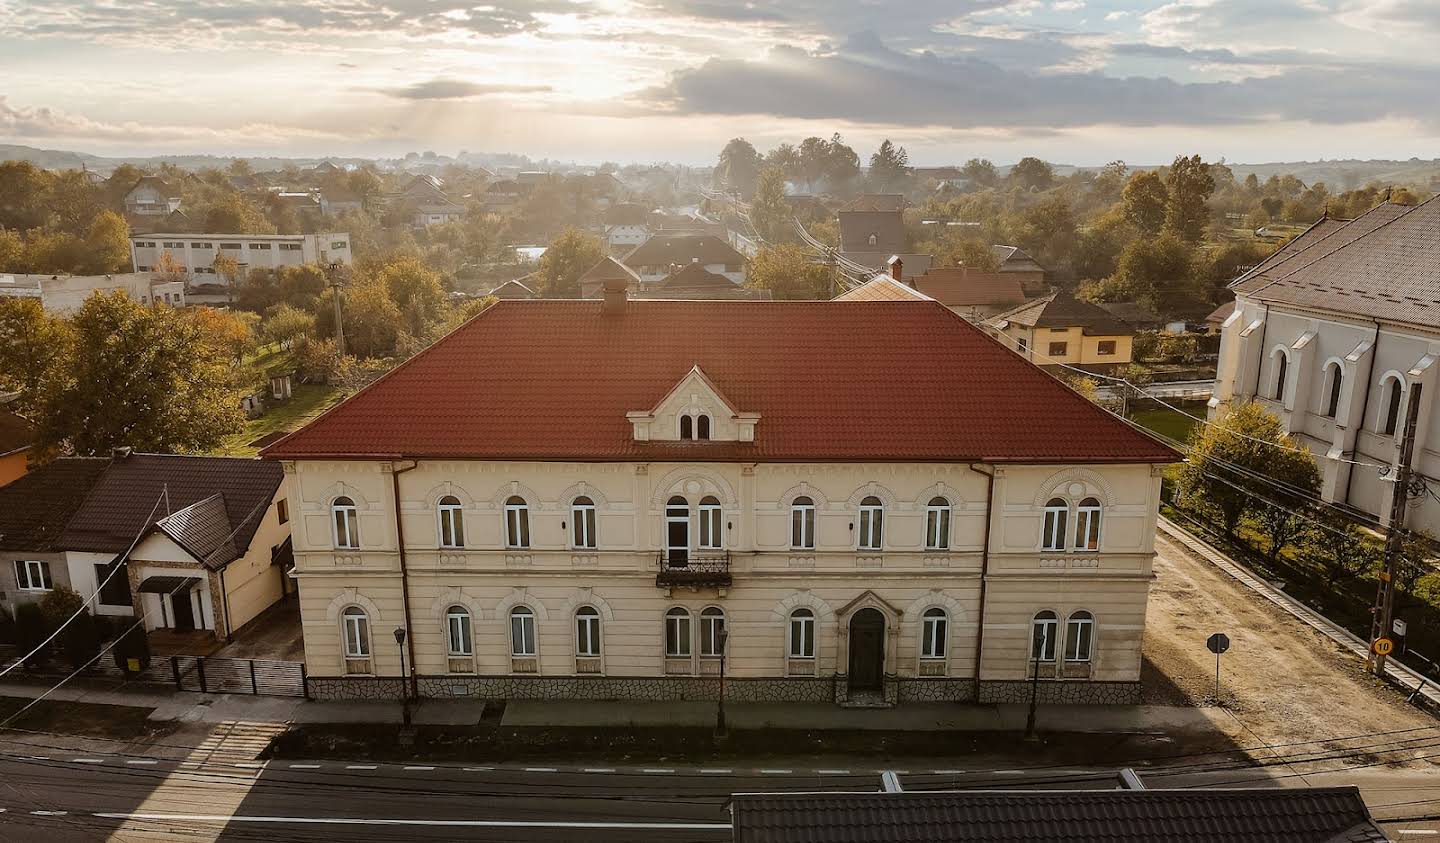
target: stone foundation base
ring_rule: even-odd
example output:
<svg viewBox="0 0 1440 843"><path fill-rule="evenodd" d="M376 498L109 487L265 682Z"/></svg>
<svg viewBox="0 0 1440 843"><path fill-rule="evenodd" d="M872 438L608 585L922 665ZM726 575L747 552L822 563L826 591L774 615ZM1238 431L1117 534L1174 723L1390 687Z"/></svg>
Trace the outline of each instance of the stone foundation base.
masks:
<svg viewBox="0 0 1440 843"><path fill-rule="evenodd" d="M1141 686L1139 682L1088 681L1059 681L1042 679L1035 687L1036 698L1039 704L1097 704L1138 705L1141 701ZM1030 702L1033 684L1027 680L1009 681L983 681L979 683L978 702L985 704L1021 704Z"/></svg>

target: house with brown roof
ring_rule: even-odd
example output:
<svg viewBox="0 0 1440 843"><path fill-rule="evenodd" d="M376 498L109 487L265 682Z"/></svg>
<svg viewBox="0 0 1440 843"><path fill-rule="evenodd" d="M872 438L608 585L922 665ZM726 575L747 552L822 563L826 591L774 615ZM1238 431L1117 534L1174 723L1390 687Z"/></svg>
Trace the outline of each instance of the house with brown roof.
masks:
<svg viewBox="0 0 1440 843"><path fill-rule="evenodd" d="M744 256L724 240L711 234L655 234L624 257L622 263L637 274L644 284L658 283L677 269L693 263L698 264L707 271L722 275L737 284L744 284L746 276L746 261Z"/></svg>
<svg viewBox="0 0 1440 843"><path fill-rule="evenodd" d="M1222 325L1212 416L1240 403L1255 401L1280 418L1284 429L1313 452L1322 470L1322 499L1360 510L1384 521L1389 516L1409 397L1420 390L1413 469L1427 482L1440 477L1440 425L1436 425L1440 323L1440 203L1432 200L1414 207L1383 202L1352 221L1325 217L1229 285L1236 298ZM1440 532L1440 501L1422 494L1413 500L1408 527Z"/></svg>
<svg viewBox="0 0 1440 843"><path fill-rule="evenodd" d="M179 188L158 177L152 176L144 176L137 181L122 199L124 209L127 214L138 216L164 216L180 210L181 202L181 192Z"/></svg>
<svg viewBox="0 0 1440 843"><path fill-rule="evenodd" d="M943 306L925 301L659 301L628 298L624 280L614 279L599 300L503 301L262 453L283 465L295 513L294 550L311 695L330 698L399 696L402 652L388 631L403 627L405 676L419 695L454 698L716 699L722 655L727 699L892 705L901 700L1023 700L1034 660L1045 700L1136 703L1162 466L1179 458L1170 448L1116 419Z"/></svg>
<svg viewBox="0 0 1440 843"><path fill-rule="evenodd" d="M57 586L72 585L65 550L59 539L70 519L108 466L109 459L62 457L42 466L0 488L0 603L12 611L18 603L37 600ZM105 595L128 606L128 590L111 588Z"/></svg>
<svg viewBox="0 0 1440 843"><path fill-rule="evenodd" d="M708 270L698 263L692 263L678 269L659 281L645 286L641 297L648 299L702 299L739 300L752 299L763 300L771 298L769 291L748 288L731 280L725 276Z"/></svg>
<svg viewBox="0 0 1440 843"><path fill-rule="evenodd" d="M591 299L600 297L606 282L620 280L625 282L630 293L637 294L645 287L638 273L614 257L607 256L603 258L581 276L579 282L581 298Z"/></svg>
<svg viewBox="0 0 1440 843"><path fill-rule="evenodd" d="M1105 372L1132 362L1134 329L1099 306L1076 299L1071 293L1061 291L990 317L987 323L992 332L1020 355L1045 368L1058 369L1066 366L1097 372Z"/></svg>
<svg viewBox="0 0 1440 843"><path fill-rule="evenodd" d="M290 514L279 465L254 459L181 455L137 454L119 451L89 489L87 495L65 524L56 546L65 551L71 587L84 596L99 594L95 607L98 614L142 615L146 630L207 631L223 640L288 593Z"/></svg>
<svg viewBox="0 0 1440 843"><path fill-rule="evenodd" d="M922 274L906 276L914 288L948 307L961 316L972 321L982 320L1023 304L1027 299L1021 281L1010 274L980 272L962 266L956 267L930 268Z"/></svg>
<svg viewBox="0 0 1440 843"><path fill-rule="evenodd" d="M999 263L998 272L1011 275L1020 281L1028 298L1042 296L1050 291L1047 279L1047 271L1029 254L1019 247L1011 245L993 245L991 249Z"/></svg>

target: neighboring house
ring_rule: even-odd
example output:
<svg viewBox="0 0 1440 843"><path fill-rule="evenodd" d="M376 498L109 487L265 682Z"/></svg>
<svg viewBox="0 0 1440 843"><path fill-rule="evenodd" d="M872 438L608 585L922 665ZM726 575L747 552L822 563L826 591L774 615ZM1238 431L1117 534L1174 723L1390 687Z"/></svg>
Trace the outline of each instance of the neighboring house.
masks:
<svg viewBox="0 0 1440 843"><path fill-rule="evenodd" d="M841 252L901 254L907 251L907 237L901 211L857 211L841 210L838 214Z"/></svg>
<svg viewBox="0 0 1440 843"><path fill-rule="evenodd" d="M931 297L900 281L887 274L879 274L869 281L834 297L831 301L907 301L926 302L935 301Z"/></svg>
<svg viewBox="0 0 1440 843"><path fill-rule="evenodd" d="M212 265L217 254L233 258L238 265L237 278L242 278L252 268L275 268L313 263L327 265L334 262L349 266L352 260L349 234L335 233L274 235L200 234L162 233L131 235L132 264L137 272L148 272L157 264L162 254L169 253L185 270L187 280L196 284L226 284L230 279L217 276Z"/></svg>
<svg viewBox="0 0 1440 843"><path fill-rule="evenodd" d="M908 282L918 290L970 321L982 320L1015 307L1025 302L1027 297L1019 280L1007 274L978 272L966 267L954 267L938 268L932 267L922 274L908 276Z"/></svg>
<svg viewBox="0 0 1440 843"><path fill-rule="evenodd" d="M26 475L35 442L36 432L32 424L17 414L0 409L0 488Z"/></svg>
<svg viewBox="0 0 1440 843"><path fill-rule="evenodd" d="M1209 336L1215 336L1220 334L1224 324L1234 312L1236 307L1236 300L1232 299L1214 309L1205 319L1205 333Z"/></svg>
<svg viewBox="0 0 1440 843"><path fill-rule="evenodd" d="M933 256L928 254L861 251L854 252L842 251L839 256L844 259L861 265L877 272L889 272L892 260L899 258L908 276L923 275L929 271L933 262Z"/></svg>
<svg viewBox="0 0 1440 843"><path fill-rule="evenodd" d="M262 454L283 463L297 521L293 539L311 694L334 699L396 695L401 653L389 631L407 627L406 660L421 696L500 698L712 699L726 632L726 699L888 705L907 700L1025 700L1033 653L1046 702L1136 703L1162 468L1180 456L1069 389L938 304L893 302L635 301L616 279L599 300L502 301Z"/></svg>
<svg viewBox="0 0 1440 843"><path fill-rule="evenodd" d="M411 180L403 190L389 198L390 204L400 204L411 212L411 226L420 229L461 219L466 211L465 206L455 202L442 190L442 183L436 176L420 175Z"/></svg>
<svg viewBox="0 0 1440 843"><path fill-rule="evenodd" d="M580 296L588 299L599 298L607 281L624 280L631 295L639 293L644 287L641 277L632 269L613 257L604 257L579 278Z"/></svg>
<svg viewBox="0 0 1440 843"><path fill-rule="evenodd" d="M363 210L363 197L347 189L339 188L327 188L319 192L319 200L322 213L327 216L335 216L349 212L358 212Z"/></svg>
<svg viewBox="0 0 1440 843"><path fill-rule="evenodd" d="M731 280L727 277L707 270L697 262L678 269L656 283L645 285L642 297L648 299L745 299L766 300L770 298L769 290L753 290Z"/></svg>
<svg viewBox="0 0 1440 843"><path fill-rule="evenodd" d="M142 304L154 304L163 303L178 307L186 306L185 283L181 281L167 281L159 279L149 272L138 272L93 276L41 275L0 275L0 297L38 298L43 308L57 315L67 315L79 310L93 293L125 292L130 298Z"/></svg>
<svg viewBox="0 0 1440 843"><path fill-rule="evenodd" d="M1383 203L1352 221L1324 218L1229 286L1236 296L1233 311L1223 324L1214 397L1210 403L1212 416L1235 404L1254 400L1279 417L1285 430L1311 450L1321 466L1321 497L1384 519L1389 517L1409 394L1421 387L1413 467L1425 485L1440 479L1440 425L1436 424L1440 338L1440 291L1435 282L1440 259L1440 204L1432 200L1415 207ZM1440 533L1440 501L1422 493L1412 503L1409 527Z"/></svg>
<svg viewBox="0 0 1440 843"><path fill-rule="evenodd" d="M19 603L39 599L57 586L71 586L71 579L64 549L60 539L69 520L109 465L109 459L62 457L42 466L0 488L0 603L12 611ZM118 577L106 593L107 599L129 606L129 596L123 576Z"/></svg>
<svg viewBox="0 0 1440 843"><path fill-rule="evenodd" d="M515 208L531 192L532 186L527 184L522 184L512 179L501 179L487 185L479 200L485 211L493 213L500 213L507 212Z"/></svg>
<svg viewBox="0 0 1440 843"><path fill-rule="evenodd" d="M1096 372L1104 372L1131 362L1134 329L1098 306L1077 299L1069 292L1058 292L992 317L987 324L1008 346L1027 359L1047 368L1058 368L1061 364Z"/></svg>
<svg viewBox="0 0 1440 843"><path fill-rule="evenodd" d="M859 841L904 841L908 843L1012 843L1016 841L1063 841L1067 843L1155 843L1159 841L1227 841L1231 843L1383 843L1388 840L1371 815L1357 787L1328 787L1203 789L1007 790L734 794L730 803L734 843L855 843Z"/></svg>
<svg viewBox="0 0 1440 843"><path fill-rule="evenodd" d="M279 204L300 216L314 218L324 213L319 191L290 191L278 190L270 194Z"/></svg>
<svg viewBox="0 0 1440 843"><path fill-rule="evenodd" d="M650 233L657 236L694 235L709 234L723 240L727 238L727 230L723 223L692 213L670 213L658 210L649 215L647 222Z"/></svg>
<svg viewBox="0 0 1440 843"><path fill-rule="evenodd" d="M125 213L138 216L163 216L179 210L181 205L181 193L179 189L158 177L146 176L139 179L136 183L124 196L122 201Z"/></svg>
<svg viewBox="0 0 1440 843"><path fill-rule="evenodd" d="M1019 247L1007 245L994 245L990 248L1000 264L998 271L1007 274L1012 274L1020 280L1027 297L1043 296L1050 291L1047 281L1047 271L1032 257Z"/></svg>
<svg viewBox="0 0 1440 843"><path fill-rule="evenodd" d="M724 276L737 284L744 284L746 276L745 256L721 239L709 234L683 235L654 235L624 257L623 263L637 274L645 284L661 281L677 268L697 263L707 270Z"/></svg>
<svg viewBox="0 0 1440 843"><path fill-rule="evenodd" d="M843 205L839 209L841 213L850 212L874 212L897 213L902 212L908 205L903 194L861 194Z"/></svg>
<svg viewBox="0 0 1440 843"><path fill-rule="evenodd" d="M115 566L123 566L133 601L98 600L99 613L129 615L142 611L146 629L209 630L223 640L286 594L290 512L282 485L283 474L275 463L255 459L125 453L119 451L66 525L58 545L66 551L71 586L84 595L93 592Z"/></svg>
<svg viewBox="0 0 1440 843"><path fill-rule="evenodd" d="M511 279L481 295L496 297L500 299L533 299L539 297L533 288L524 283L521 279Z"/></svg>

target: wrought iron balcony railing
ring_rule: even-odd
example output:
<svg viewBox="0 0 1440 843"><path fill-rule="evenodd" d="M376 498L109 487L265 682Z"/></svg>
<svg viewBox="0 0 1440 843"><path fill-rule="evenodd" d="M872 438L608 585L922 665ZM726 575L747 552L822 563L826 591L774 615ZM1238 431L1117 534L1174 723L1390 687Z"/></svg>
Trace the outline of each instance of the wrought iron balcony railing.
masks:
<svg viewBox="0 0 1440 843"><path fill-rule="evenodd" d="M694 586L729 586L732 582L730 556L729 551L670 549L657 554L657 586L689 585Z"/></svg>

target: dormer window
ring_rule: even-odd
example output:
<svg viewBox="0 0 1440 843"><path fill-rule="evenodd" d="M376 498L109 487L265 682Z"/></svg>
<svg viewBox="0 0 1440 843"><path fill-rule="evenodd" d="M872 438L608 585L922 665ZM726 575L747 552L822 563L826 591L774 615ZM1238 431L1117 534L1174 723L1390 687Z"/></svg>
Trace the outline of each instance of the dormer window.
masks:
<svg viewBox="0 0 1440 843"><path fill-rule="evenodd" d="M685 414L680 416L679 423L679 439L684 440L709 440L711 436L711 418L705 414Z"/></svg>
<svg viewBox="0 0 1440 843"><path fill-rule="evenodd" d="M633 435L636 442L659 441L682 442L705 441L753 442L760 414L737 409L696 365L657 403L647 410L630 411L625 415L633 427Z"/></svg>
<svg viewBox="0 0 1440 843"><path fill-rule="evenodd" d="M696 438L702 440L709 440L711 427L709 415L699 415L696 419Z"/></svg>
<svg viewBox="0 0 1440 843"><path fill-rule="evenodd" d="M682 415L680 418L680 438L683 440L689 440L694 438L694 419L689 415Z"/></svg>
<svg viewBox="0 0 1440 843"><path fill-rule="evenodd" d="M867 237L867 242L869 246L876 246L878 243L878 237L876 233L872 233Z"/></svg>

